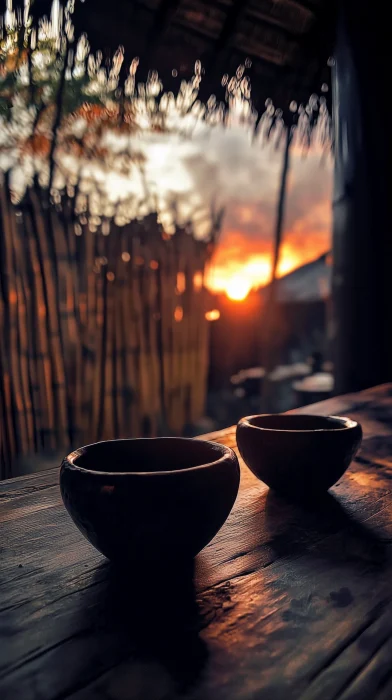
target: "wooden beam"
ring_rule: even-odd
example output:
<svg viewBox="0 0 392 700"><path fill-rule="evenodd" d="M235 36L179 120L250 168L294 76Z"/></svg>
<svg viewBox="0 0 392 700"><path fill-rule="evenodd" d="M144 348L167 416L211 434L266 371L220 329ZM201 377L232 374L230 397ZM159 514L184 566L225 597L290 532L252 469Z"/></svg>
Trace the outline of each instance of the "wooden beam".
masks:
<svg viewBox="0 0 392 700"><path fill-rule="evenodd" d="M154 15L152 26L149 32L147 32L143 52L141 59L144 65L142 68L146 74L152 68L156 68L153 66L154 56L159 42L169 27L179 5L182 0L160 0Z"/></svg>
<svg viewBox="0 0 392 700"><path fill-rule="evenodd" d="M247 14L253 21L256 19L258 24L262 24L280 31L289 37L297 37L303 34L305 30L301 28L300 32L287 18L282 19L279 17L275 17L262 11L257 8L249 8ZM311 24L316 20L315 16L310 13L308 22L303 22L303 24Z"/></svg>
<svg viewBox="0 0 392 700"><path fill-rule="evenodd" d="M215 46L215 53L218 54L226 48L234 34L238 23L241 17L245 14L249 0L233 0L233 3L227 15L220 34Z"/></svg>

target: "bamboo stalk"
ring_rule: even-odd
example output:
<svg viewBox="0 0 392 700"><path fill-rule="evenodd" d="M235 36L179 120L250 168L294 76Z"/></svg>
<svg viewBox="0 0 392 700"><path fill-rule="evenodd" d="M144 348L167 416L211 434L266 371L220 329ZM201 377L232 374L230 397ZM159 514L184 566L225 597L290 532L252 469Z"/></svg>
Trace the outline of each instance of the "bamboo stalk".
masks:
<svg viewBox="0 0 392 700"><path fill-rule="evenodd" d="M34 423L32 410L31 391L28 359L29 353L28 330L28 308L29 288L27 283L27 279L24 252L22 247L20 238L21 232L21 226L17 224L14 210L11 212L12 234L12 238L14 246L15 279L16 285L18 325L18 358L22 393L23 407L23 416L26 427L26 442L23 451L32 453L34 450Z"/></svg>
<svg viewBox="0 0 392 700"><path fill-rule="evenodd" d="M0 192L5 254L4 259L5 290L7 302L4 328L6 355L5 353L6 373L9 369L12 386L12 406L11 411L14 415L15 435L16 450L22 454L26 448L27 434L23 411L23 393L18 364L19 349L18 344L18 322L17 293L13 261L12 222L12 213L11 204L5 188L1 187Z"/></svg>
<svg viewBox="0 0 392 700"><path fill-rule="evenodd" d="M64 357L61 340L60 332L59 309L57 283L57 265L58 255L56 255L55 240L59 238L58 232L51 232L50 227L50 216L43 217L36 192L31 189L30 194L34 214L35 228L39 248L43 280L46 310L46 320L48 331L48 351L52 383L53 397L52 406L55 413L49 415L50 432L48 443L53 450L57 445L67 445L68 441Z"/></svg>
<svg viewBox="0 0 392 700"><path fill-rule="evenodd" d="M43 278L31 214L25 217L25 224L29 246L30 258L32 263L33 279L34 312L36 320L36 326L33 340L36 371L35 373L36 381L34 388L33 399L34 413L36 418L37 432L37 450L45 448L47 440L47 432L50 427L54 411L51 367L49 357L49 343L47 335L46 316L47 312L43 286Z"/></svg>

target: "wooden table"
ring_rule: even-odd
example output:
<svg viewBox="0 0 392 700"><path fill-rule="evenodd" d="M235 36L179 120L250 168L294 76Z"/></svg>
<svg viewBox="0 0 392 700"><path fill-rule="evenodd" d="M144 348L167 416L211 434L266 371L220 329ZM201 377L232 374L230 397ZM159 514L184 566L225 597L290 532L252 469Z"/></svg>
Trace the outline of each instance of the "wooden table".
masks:
<svg viewBox="0 0 392 700"><path fill-rule="evenodd" d="M390 700L392 696L392 547L392 385L379 387L359 394L329 400L301 412L347 414L362 421L365 437L361 453L342 480L323 501L306 510L279 500L242 465L240 493L230 518L215 539L196 559L195 571L172 575L161 570L147 580L143 571L136 571L131 579L119 575L79 534L62 506L58 486L58 469L0 483L0 699L5 700L50 700L95 698L105 700L170 700L174 698L212 699L303 700ZM234 427L207 437L235 447Z"/></svg>

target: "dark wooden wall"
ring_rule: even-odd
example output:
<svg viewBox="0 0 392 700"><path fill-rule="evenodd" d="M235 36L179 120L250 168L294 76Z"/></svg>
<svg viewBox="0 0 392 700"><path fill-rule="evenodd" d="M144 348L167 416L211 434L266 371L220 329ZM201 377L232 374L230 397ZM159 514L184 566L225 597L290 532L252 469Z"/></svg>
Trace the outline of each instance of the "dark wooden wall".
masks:
<svg viewBox="0 0 392 700"><path fill-rule="evenodd" d="M390 76L390 49L389 24L385 15L386 4L376 5L369 0L346 0L340 3L341 14L336 39L334 79L335 169L333 250L333 289L334 315L331 339L335 354L336 392L355 391L390 380L392 376L392 355L390 341L392 322L391 276L392 264L392 221L390 205L391 181L391 139L390 116L387 99Z"/></svg>

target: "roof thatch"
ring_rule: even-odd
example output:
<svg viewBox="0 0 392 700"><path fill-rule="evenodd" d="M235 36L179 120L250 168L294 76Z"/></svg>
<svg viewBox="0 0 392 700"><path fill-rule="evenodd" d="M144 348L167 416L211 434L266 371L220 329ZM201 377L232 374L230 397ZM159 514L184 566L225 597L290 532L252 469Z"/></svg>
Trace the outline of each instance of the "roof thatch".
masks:
<svg viewBox="0 0 392 700"><path fill-rule="evenodd" d="M212 93L223 100L225 88L221 85L223 74L234 75L239 64L245 64L252 84L252 101L260 114L264 109L265 102L268 97L288 115L291 101L306 103L312 93L318 94L329 84L329 68L327 63L332 47L335 18L335 0L129 0L125 2L118 0L88 0L83 4L77 4L74 17L78 31L86 30L93 49L113 49L123 43L126 54L126 64L135 56L140 56L139 79L144 80L149 70L157 69L166 89L176 92L182 78L190 78L196 60L200 59L205 70L199 93L201 99L207 100Z"/></svg>
<svg viewBox="0 0 392 700"><path fill-rule="evenodd" d="M264 134L282 133L282 116L287 125L298 125L301 141L307 146L314 127L320 125L319 133L322 143L330 145L330 123L329 56L332 50L337 0L75 0L72 18L76 38L86 32L92 52L102 52L109 73L112 58L120 44L125 51L119 75L119 86L125 85L130 65L133 81L136 85L135 96L139 94L138 85L146 85L151 77L159 74L161 89L166 93L181 94L186 84L193 93L189 109L195 101L207 107L201 111L216 122L224 119L233 106L242 102L245 106L242 116L249 115L249 121L256 129L260 123ZM53 0L34 0L31 10L34 20L49 14ZM16 16L22 19L24 0L12 0Z"/></svg>

